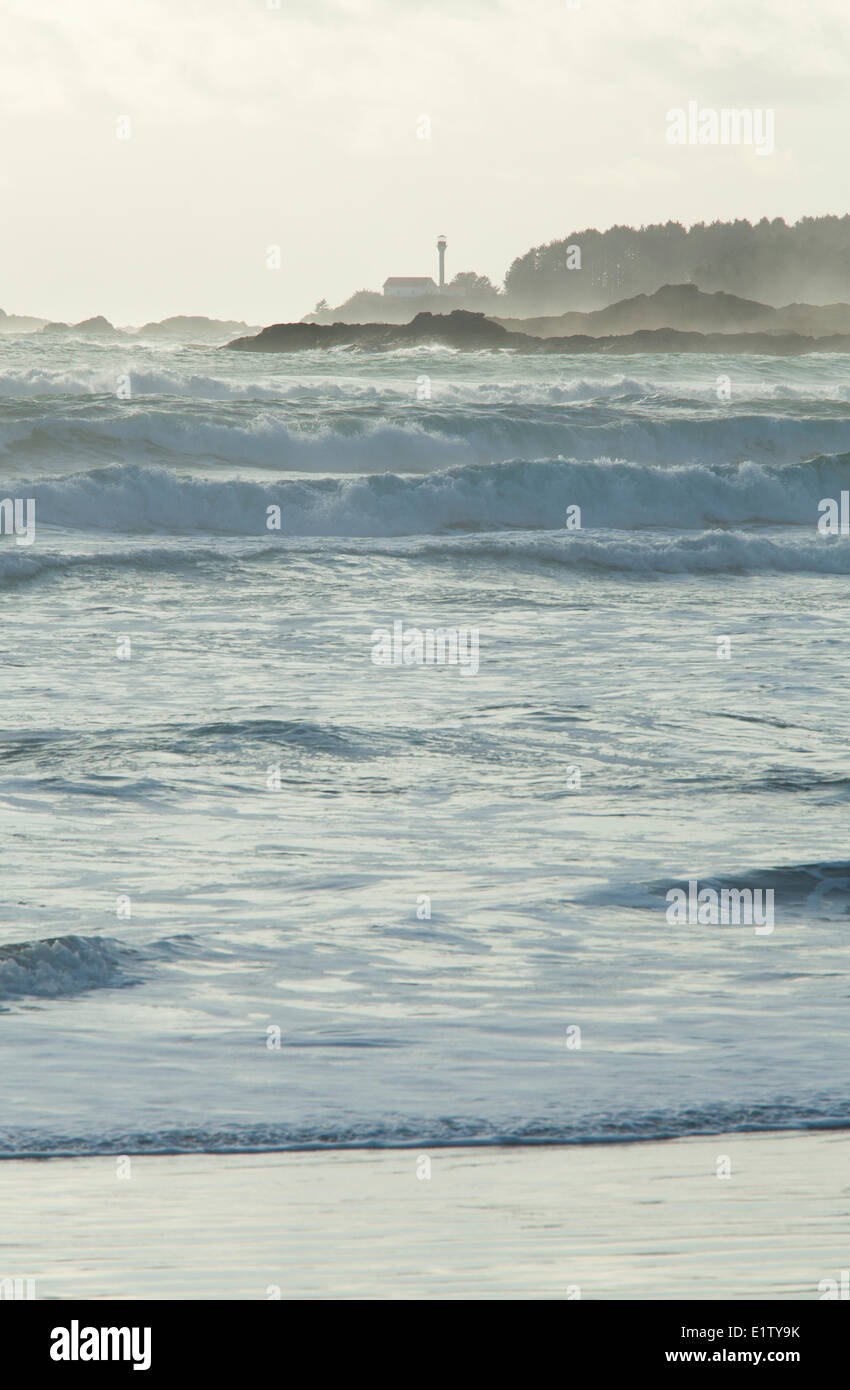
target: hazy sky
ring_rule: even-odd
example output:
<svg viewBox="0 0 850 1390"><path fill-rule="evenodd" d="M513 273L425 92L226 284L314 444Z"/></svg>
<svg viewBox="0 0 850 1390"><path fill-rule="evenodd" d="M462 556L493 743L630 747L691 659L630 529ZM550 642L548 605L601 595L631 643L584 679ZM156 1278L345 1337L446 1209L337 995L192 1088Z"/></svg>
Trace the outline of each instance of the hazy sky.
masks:
<svg viewBox="0 0 850 1390"><path fill-rule="evenodd" d="M437 233L448 237L447 272L474 268L499 282L514 256L585 225L813 214L848 211L848 132L850 128L850 5L847 0L598 0L422 0L278 0L169 0L0 0L2 262L0 308L72 320L100 312L121 325L183 312L267 322L304 315L321 296L335 304L358 288L379 288L387 275L435 274ZM666 143L666 112L693 99L703 107L773 108L777 151L761 158L750 148L675 147ZM266 269L266 247L281 246L281 270ZM130 118L130 139L117 138L121 117ZM425 115L431 120L431 139L417 138Z"/></svg>

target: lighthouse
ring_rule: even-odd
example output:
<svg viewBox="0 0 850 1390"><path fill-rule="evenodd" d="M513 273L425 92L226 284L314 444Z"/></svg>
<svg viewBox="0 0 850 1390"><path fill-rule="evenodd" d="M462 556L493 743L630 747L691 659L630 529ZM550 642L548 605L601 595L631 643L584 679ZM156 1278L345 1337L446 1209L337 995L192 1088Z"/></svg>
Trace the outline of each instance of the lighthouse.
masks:
<svg viewBox="0 0 850 1390"><path fill-rule="evenodd" d="M437 246L439 257L439 289L441 292L445 290L445 263L446 239L442 234L438 237Z"/></svg>

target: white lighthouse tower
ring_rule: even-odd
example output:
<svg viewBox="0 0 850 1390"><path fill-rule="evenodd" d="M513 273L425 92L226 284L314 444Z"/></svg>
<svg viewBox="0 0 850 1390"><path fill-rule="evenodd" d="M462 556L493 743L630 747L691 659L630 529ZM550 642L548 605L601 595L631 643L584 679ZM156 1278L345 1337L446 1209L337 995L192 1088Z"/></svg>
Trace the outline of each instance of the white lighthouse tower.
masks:
<svg viewBox="0 0 850 1390"><path fill-rule="evenodd" d="M439 291L444 291L446 286L445 277L445 254L447 242L445 236L440 234L437 242L437 246L439 257Z"/></svg>

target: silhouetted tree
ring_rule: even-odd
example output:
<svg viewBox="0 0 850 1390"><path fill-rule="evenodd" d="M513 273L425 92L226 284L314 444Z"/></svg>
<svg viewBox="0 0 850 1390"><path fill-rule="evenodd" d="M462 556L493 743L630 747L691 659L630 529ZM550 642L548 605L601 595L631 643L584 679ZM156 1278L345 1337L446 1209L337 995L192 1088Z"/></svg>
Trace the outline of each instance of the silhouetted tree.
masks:
<svg viewBox="0 0 850 1390"><path fill-rule="evenodd" d="M500 313L558 313L570 309L590 309L642 293L651 294L664 284L694 282L704 291L720 290L778 305L797 299L817 303L850 300L850 216L805 218L790 227L782 218L763 218L755 225L743 219L727 222L698 223L687 229L674 221L635 228L619 225L602 232L591 228L574 232L563 239L533 248L513 261L505 279L505 301ZM570 268L569 251L579 247L581 268Z"/></svg>

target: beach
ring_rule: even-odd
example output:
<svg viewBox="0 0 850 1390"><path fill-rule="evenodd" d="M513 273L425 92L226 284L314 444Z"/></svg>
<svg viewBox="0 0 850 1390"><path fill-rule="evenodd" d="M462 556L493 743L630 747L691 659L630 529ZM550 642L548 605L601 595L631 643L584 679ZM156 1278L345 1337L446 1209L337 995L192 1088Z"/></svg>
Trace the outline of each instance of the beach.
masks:
<svg viewBox="0 0 850 1390"><path fill-rule="evenodd" d="M824 500L842 498L850 408L842 360L649 356L623 361L430 351L279 356L140 340L127 349L132 398L112 395L113 346L46 334L43 343L0 343L0 427L13 494L35 529L4 538L0 584L7 598L0 806L8 897L0 907L0 1028L9 1057L0 1123L4 1279L33 1278L41 1298L342 1298L811 1298L847 1264L847 982L846 619L850 554L845 538L818 530ZM714 384L733 369L736 397L721 404Z"/></svg>
<svg viewBox="0 0 850 1390"><path fill-rule="evenodd" d="M312 1299L811 1300L823 1298L820 1281L839 1278L850 1262L850 1131L737 1134L635 1144L304 1152L131 1158L130 1177L120 1177L116 1157L3 1162L0 1166L0 1198L4 1212L0 1265L2 1277L34 1277L40 1299ZM716 1174L725 1159L732 1165L728 1179Z"/></svg>
<svg viewBox="0 0 850 1390"><path fill-rule="evenodd" d="M13 1357L49 1373L91 1375L89 1363L236 1382L282 1353L281 1323L251 1310L253 1301L562 1301L586 1305L569 1320L569 1354L624 1379L669 1363L833 1366L845 1311L800 1305L850 1300L850 848L850 215L840 184L850 44L843 3L682 6L519 1L421 6L370 0L7 7L4 281L0 272L0 1044L0 1304L15 1301Z"/></svg>

